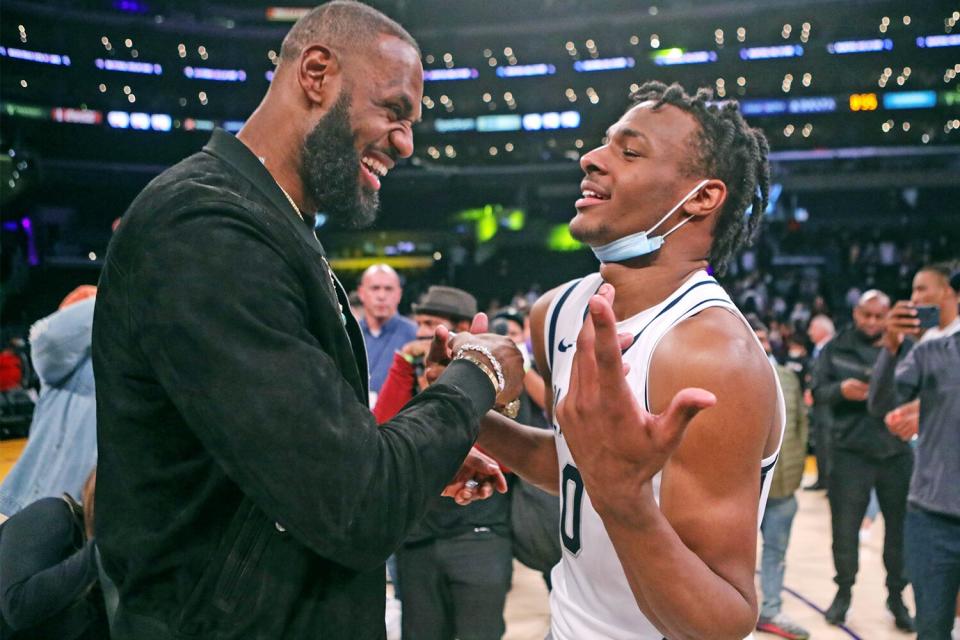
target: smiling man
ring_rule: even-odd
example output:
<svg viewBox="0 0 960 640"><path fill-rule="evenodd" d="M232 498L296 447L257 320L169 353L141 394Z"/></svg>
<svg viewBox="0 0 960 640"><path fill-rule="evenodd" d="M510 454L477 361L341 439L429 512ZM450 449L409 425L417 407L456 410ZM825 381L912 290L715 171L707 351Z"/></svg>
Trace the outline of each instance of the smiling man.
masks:
<svg viewBox="0 0 960 640"><path fill-rule="evenodd" d="M379 429L368 408L366 367L362 334L314 233L313 212L322 210L345 225L359 227L375 219L380 181L397 160L413 153L411 126L419 117L423 75L416 43L398 24L363 4L340 1L317 7L298 22L285 39L275 77L263 101L236 138L218 129L204 149L160 175L134 200L110 246L99 289L93 332L93 358L97 387L99 463L97 539L110 606L113 639L162 640L184 637L230 639L379 639L384 637L384 562L456 472L478 433L480 415L518 396L523 373L521 355L506 337L464 334L451 343L458 355L435 383ZM464 474L482 480L502 478L494 465L477 461Z"/></svg>
<svg viewBox="0 0 960 640"><path fill-rule="evenodd" d="M680 86L652 82L639 87L632 106L608 131L604 144L580 158L585 175L570 234L591 246L601 263L599 271L548 292L532 309L535 353L551 399L554 435L492 415L485 418L478 444L526 479L561 496L560 536L564 555L552 572L551 633L554 640L742 639L752 631L759 615L754 580L757 532L784 426L784 402L774 371L750 326L706 267L721 269L752 236L766 205L768 181L767 145L762 133L747 126L734 103L711 104L708 89L689 97Z"/></svg>

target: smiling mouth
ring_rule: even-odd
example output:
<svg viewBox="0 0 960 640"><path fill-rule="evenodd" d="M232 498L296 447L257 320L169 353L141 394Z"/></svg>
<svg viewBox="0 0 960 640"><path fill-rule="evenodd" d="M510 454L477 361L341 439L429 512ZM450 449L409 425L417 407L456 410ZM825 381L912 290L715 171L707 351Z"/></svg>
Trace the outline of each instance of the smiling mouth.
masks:
<svg viewBox="0 0 960 640"><path fill-rule="evenodd" d="M386 176L389 170L387 166L377 159L367 155L363 155L360 162L361 168L361 173L372 190L377 191L381 188L380 179Z"/></svg>
<svg viewBox="0 0 960 640"><path fill-rule="evenodd" d="M609 195L600 193L590 189L583 189L581 193L582 197L576 201L575 206L578 209L596 205L607 201L610 199Z"/></svg>

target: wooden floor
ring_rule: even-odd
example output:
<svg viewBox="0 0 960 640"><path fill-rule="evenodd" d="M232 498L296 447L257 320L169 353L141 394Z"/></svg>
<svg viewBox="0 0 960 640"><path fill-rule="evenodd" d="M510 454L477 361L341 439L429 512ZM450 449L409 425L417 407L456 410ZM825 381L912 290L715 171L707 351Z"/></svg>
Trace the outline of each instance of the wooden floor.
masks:
<svg viewBox="0 0 960 640"><path fill-rule="evenodd" d="M826 497L823 492L798 492L799 508L793 527L787 558L783 610L794 620L808 629L815 640L847 640L855 637L864 640L901 640L915 636L895 630L891 617L885 610L885 574L882 563L883 522L880 516L872 528L870 539L861 544L860 569L853 592L853 602L847 618L846 629L826 625L821 612L827 608L835 592L830 544L830 515ZM549 610L546 590L540 575L515 562L514 582L506 604L507 633L504 640L542 640L549 625ZM19 455L25 440L0 441L0 480L4 477ZM914 610L912 593L908 587L904 597L910 609ZM756 640L776 637L757 632Z"/></svg>

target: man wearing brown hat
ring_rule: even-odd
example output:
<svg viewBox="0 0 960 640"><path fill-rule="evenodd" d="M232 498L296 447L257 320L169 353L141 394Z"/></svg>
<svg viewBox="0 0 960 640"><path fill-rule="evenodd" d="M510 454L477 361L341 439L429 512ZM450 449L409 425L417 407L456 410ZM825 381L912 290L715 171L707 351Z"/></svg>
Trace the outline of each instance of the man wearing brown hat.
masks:
<svg viewBox="0 0 960 640"><path fill-rule="evenodd" d="M489 499L461 506L439 496L434 500L420 524L413 529L397 553L403 609L403 637L418 640L440 640L456 637L483 640L498 640L505 631L503 608L512 577L512 548L509 529L509 497L495 492ZM427 386L422 363L437 327L442 325L453 332L467 331L477 310L476 298L462 289L432 285L419 304L413 304L418 339L409 343L396 353L374 410L378 423L388 420L417 393Z"/></svg>

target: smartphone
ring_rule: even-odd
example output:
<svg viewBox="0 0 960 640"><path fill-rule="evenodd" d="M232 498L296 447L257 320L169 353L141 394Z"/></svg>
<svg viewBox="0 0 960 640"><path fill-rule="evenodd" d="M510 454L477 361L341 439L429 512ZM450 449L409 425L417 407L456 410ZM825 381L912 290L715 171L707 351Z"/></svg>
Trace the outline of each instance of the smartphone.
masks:
<svg viewBox="0 0 960 640"><path fill-rule="evenodd" d="M939 326L940 322L940 311L938 305L918 305L916 309L921 329L928 329Z"/></svg>

